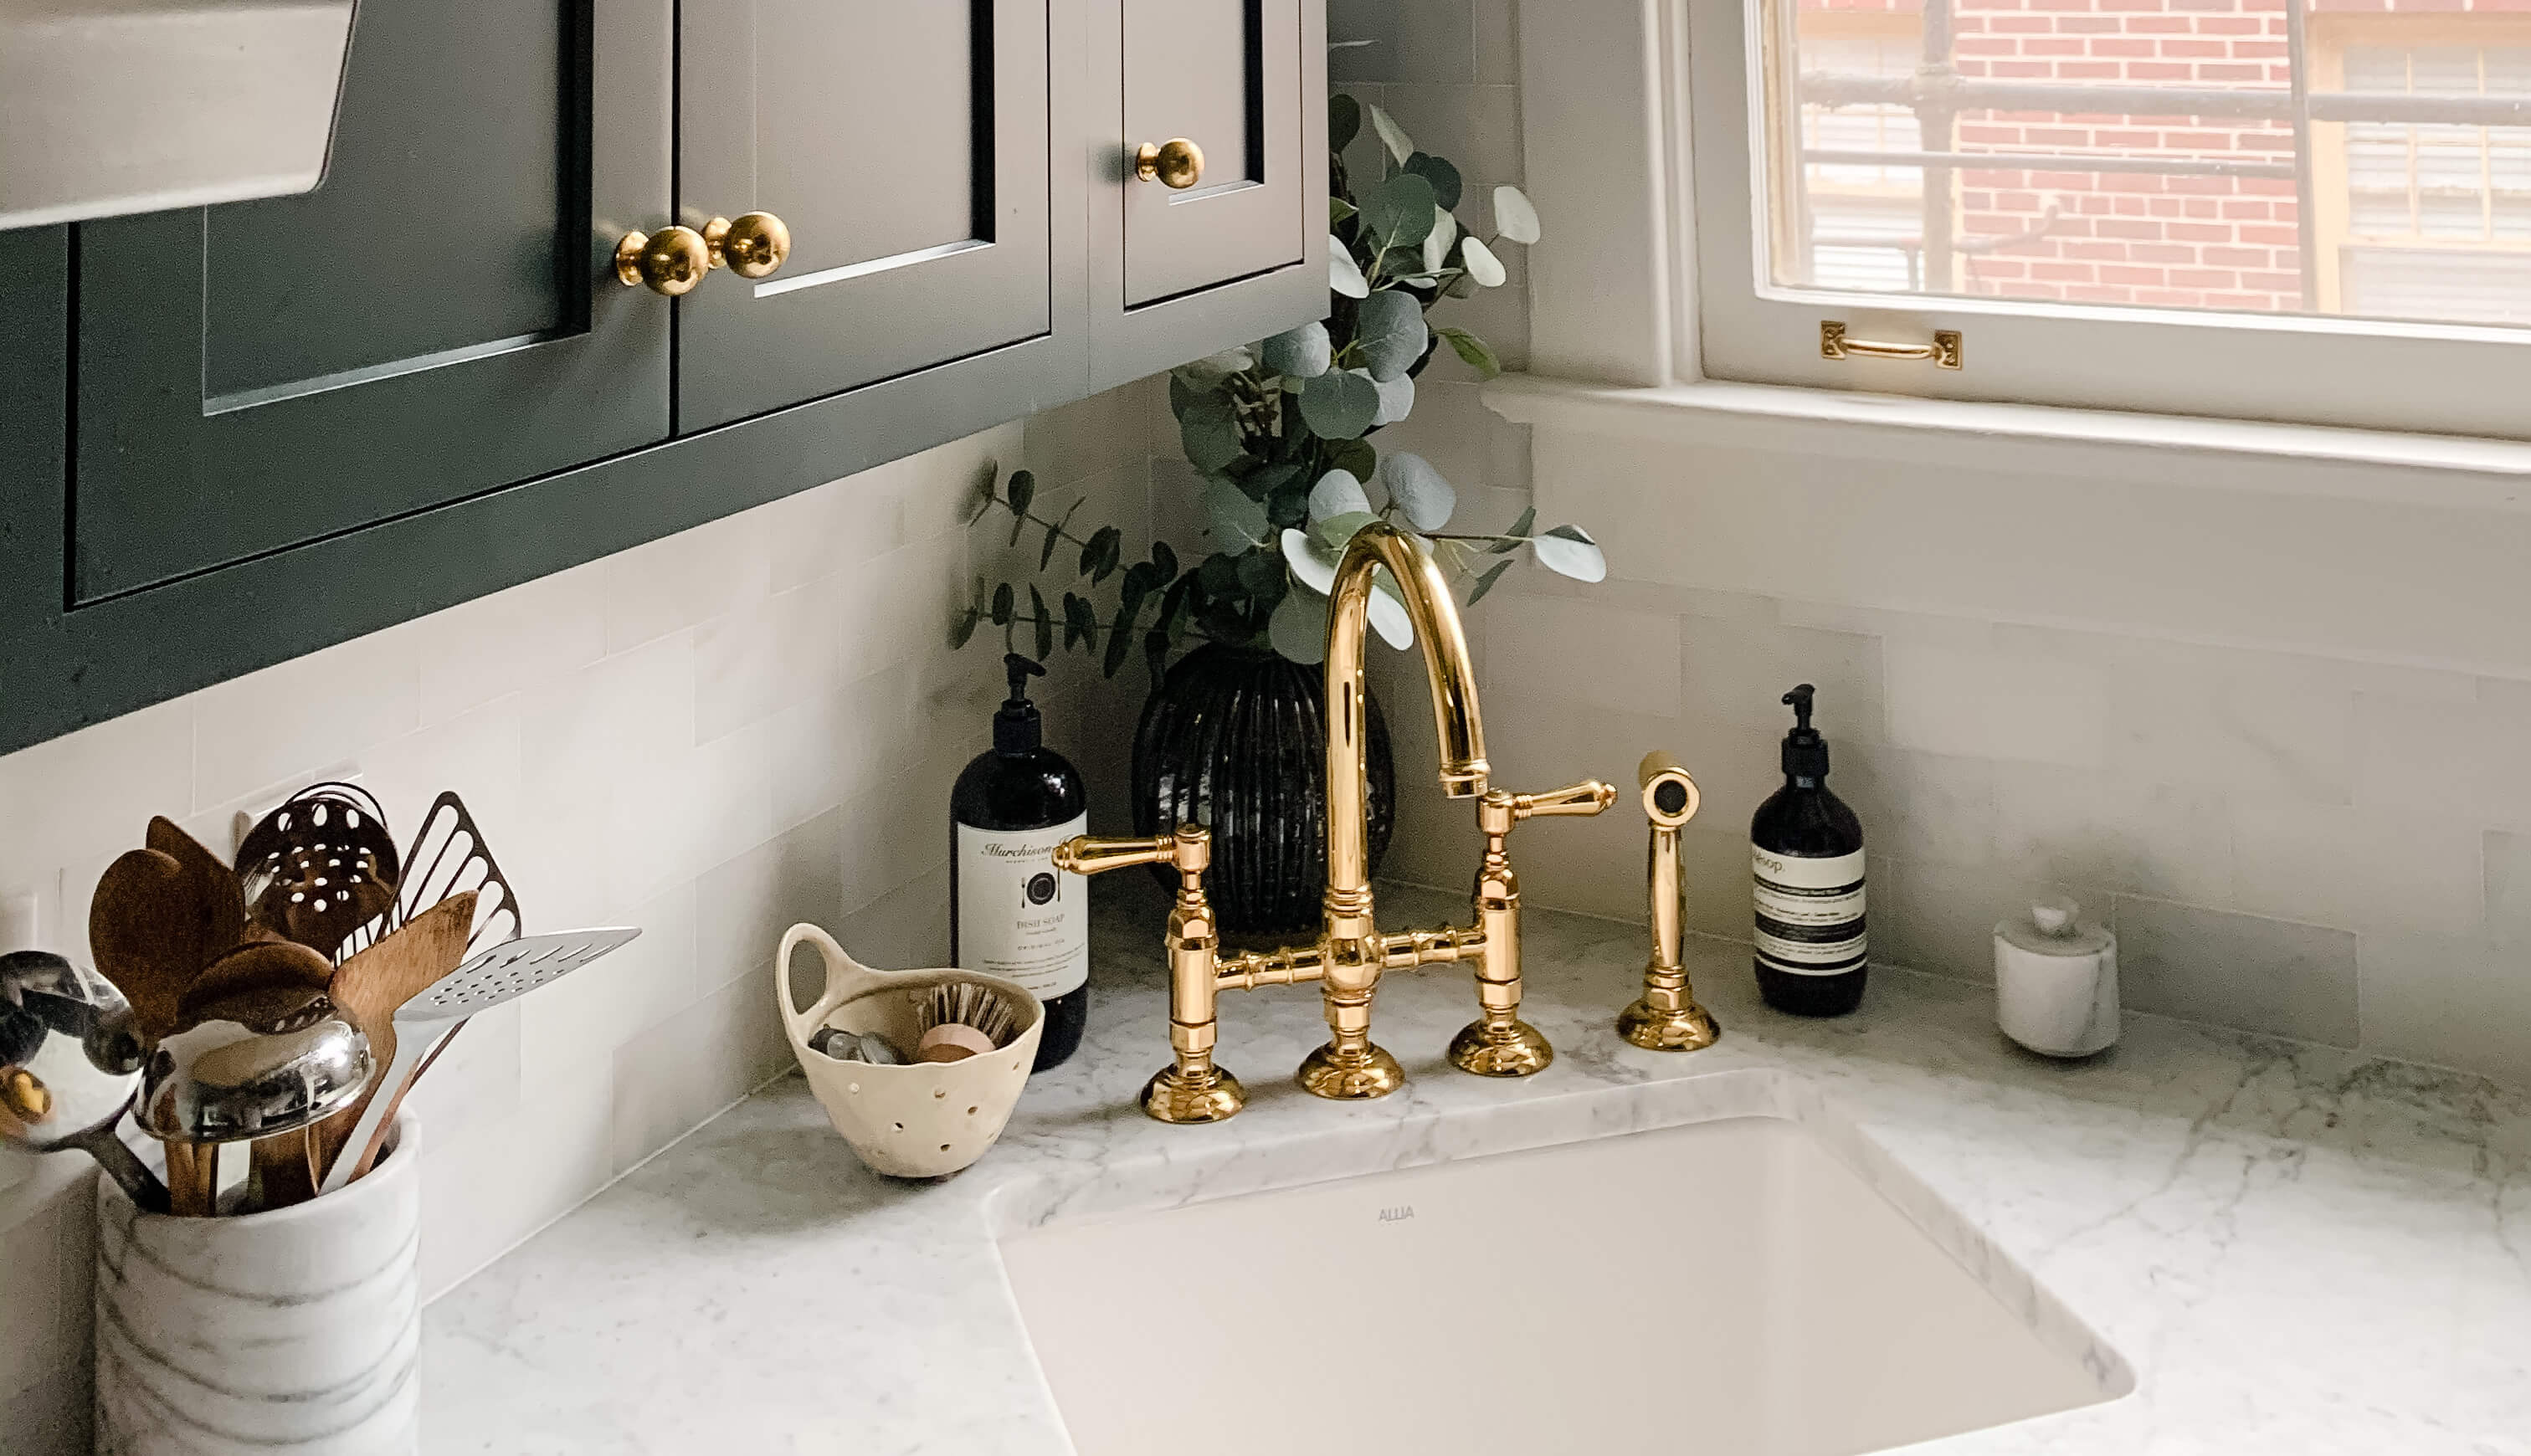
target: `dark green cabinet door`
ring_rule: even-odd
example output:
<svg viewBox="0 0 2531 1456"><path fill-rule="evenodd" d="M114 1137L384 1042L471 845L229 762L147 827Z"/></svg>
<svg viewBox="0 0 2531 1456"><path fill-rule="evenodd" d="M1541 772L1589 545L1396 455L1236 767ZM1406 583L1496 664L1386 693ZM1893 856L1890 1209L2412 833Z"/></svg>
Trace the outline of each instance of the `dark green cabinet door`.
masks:
<svg viewBox="0 0 2531 1456"><path fill-rule="evenodd" d="M362 0L331 161L321 188L302 196L116 220L78 229L71 597L75 606L330 537L661 439L669 432L670 300L618 285L605 262L619 234L668 220L670 0Z"/></svg>
<svg viewBox="0 0 2531 1456"><path fill-rule="evenodd" d="M793 251L778 273L755 281L717 270L678 303L678 428L685 432L892 378L1046 334L1052 327L1048 144L1049 0L685 0L680 13L679 220L699 230L712 217L767 210L787 224Z"/></svg>
<svg viewBox="0 0 2531 1456"><path fill-rule="evenodd" d="M1123 0L1123 116L1129 147L1186 138L1202 147L1206 165L1193 186L1175 190L1154 179L1134 179L1125 196L1125 305L1134 308L1301 261L1313 217L1303 186L1302 71L1302 0Z"/></svg>

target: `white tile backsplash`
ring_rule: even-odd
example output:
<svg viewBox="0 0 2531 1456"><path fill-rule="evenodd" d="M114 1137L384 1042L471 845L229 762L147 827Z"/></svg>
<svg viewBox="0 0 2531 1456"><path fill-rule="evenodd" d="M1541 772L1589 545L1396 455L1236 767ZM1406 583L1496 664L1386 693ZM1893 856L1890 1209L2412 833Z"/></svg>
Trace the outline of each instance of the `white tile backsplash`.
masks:
<svg viewBox="0 0 2531 1456"><path fill-rule="evenodd" d="M874 965L936 963L945 948L945 798L950 777L986 740L1000 673L990 650L950 651L945 628L993 543L963 526L980 479L1027 461L1054 495L1086 489L1136 536L1149 530L1148 386L1137 386L971 438L0 758L0 894L32 901L55 948L84 954L88 894L101 869L163 812L225 849L230 812L327 773L357 771L406 832L443 787L462 793L518 891L532 930L631 922L646 933L623 952L467 1028L413 1099L424 1129L424 1288L435 1293L549 1221L786 1065L765 973L778 932L796 919L821 922ZM20 1254L0 1267L0 1309L19 1335L0 1355L0 1451L26 1456L84 1452L88 1247L85 1168L14 1156L0 1168L0 1227ZM1078 685L1046 702L1060 742L1071 710L1130 711L1131 677L1116 689Z"/></svg>

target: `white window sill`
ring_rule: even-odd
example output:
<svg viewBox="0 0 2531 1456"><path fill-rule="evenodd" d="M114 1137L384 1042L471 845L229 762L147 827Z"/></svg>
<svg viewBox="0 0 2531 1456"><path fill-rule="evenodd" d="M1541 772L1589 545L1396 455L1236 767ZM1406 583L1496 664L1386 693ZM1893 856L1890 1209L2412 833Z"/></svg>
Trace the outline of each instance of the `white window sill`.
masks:
<svg viewBox="0 0 2531 1456"><path fill-rule="evenodd" d="M2027 472L2161 481L2306 497L2384 501L2461 510L2531 511L2531 442L2006 404L1976 403L1723 381L1642 388L1511 373L1485 385L1483 400L1496 415L1526 425L1707 447L1929 463L1981 472Z"/></svg>

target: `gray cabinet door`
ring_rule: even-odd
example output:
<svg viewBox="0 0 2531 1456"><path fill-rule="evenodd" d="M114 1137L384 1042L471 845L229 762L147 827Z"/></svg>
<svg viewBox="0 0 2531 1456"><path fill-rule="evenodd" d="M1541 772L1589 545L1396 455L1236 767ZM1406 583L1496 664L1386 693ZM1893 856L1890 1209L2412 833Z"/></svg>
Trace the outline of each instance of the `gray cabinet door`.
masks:
<svg viewBox="0 0 2531 1456"><path fill-rule="evenodd" d="M324 184L303 196L115 220L77 229L71 605L97 600L352 532L663 438L668 433L670 300L618 285L606 260L622 231L661 225L669 196L670 0L364 0L358 11L333 152Z"/></svg>
<svg viewBox="0 0 2531 1456"><path fill-rule="evenodd" d="M678 302L678 429L689 431L936 366L1048 333L1053 326L1048 162L1049 0L685 0L680 17L679 220L699 230L712 217L770 211L788 226L792 251L778 273L752 281L721 269Z"/></svg>
<svg viewBox="0 0 2531 1456"><path fill-rule="evenodd" d="M1125 306L1135 308L1297 262L1304 256L1310 212L1305 207L1302 112L1302 0L1122 0L1124 149L1184 138L1201 146L1205 167L1193 186L1181 189L1129 175L1124 201Z"/></svg>

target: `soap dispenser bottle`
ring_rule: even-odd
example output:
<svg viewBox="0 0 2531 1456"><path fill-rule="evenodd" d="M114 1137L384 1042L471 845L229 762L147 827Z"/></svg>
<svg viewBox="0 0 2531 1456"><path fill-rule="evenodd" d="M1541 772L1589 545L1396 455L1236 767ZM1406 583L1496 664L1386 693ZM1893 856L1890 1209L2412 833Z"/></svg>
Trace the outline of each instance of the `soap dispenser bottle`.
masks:
<svg viewBox="0 0 2531 1456"><path fill-rule="evenodd" d="M1045 670L1024 655L1005 654L1010 695L993 717L993 747L968 763L954 785L951 800L951 961L954 966L1015 980L1041 999L1045 1019L1034 1070L1053 1068L1074 1053L1084 1034L1088 1012L1089 910L1083 879L1056 871L1052 853L1063 841L1087 831L1086 791L1073 764L1043 746L1041 715L1027 695L1029 678Z"/></svg>
<svg viewBox="0 0 2531 1456"><path fill-rule="evenodd" d="M1827 741L1812 724L1815 687L1802 683L1780 700L1795 710L1796 725L1783 741L1780 757L1786 783L1758 809L1752 823L1756 974L1764 999L1778 1010L1805 1016L1835 1016L1853 1011L1862 999L1867 976L1865 851L1858 816L1825 785L1829 764Z"/></svg>

